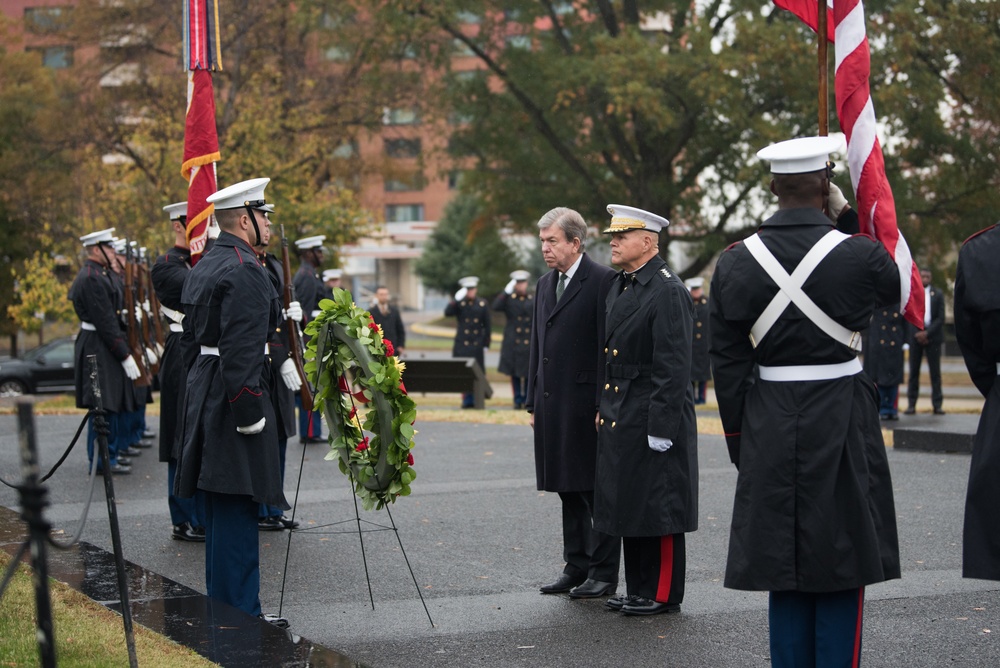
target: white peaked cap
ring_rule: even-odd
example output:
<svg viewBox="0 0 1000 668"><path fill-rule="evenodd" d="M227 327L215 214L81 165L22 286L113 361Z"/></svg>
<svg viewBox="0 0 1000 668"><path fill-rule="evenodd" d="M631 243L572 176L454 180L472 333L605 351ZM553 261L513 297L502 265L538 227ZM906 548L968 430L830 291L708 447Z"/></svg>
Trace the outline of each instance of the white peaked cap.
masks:
<svg viewBox="0 0 1000 668"><path fill-rule="evenodd" d="M525 270L516 270L510 273L510 278L516 281L520 282L524 281L528 281L530 277L530 273Z"/></svg>
<svg viewBox="0 0 1000 668"><path fill-rule="evenodd" d="M756 155L762 160L770 162L772 174L795 174L819 171L825 168L831 153L840 152L844 144L844 140L841 134L829 136L802 137L784 141L766 147L758 151Z"/></svg>
<svg viewBox="0 0 1000 668"><path fill-rule="evenodd" d="M704 278L700 277L694 277L687 280L686 283L687 287L690 289L702 288L704 284Z"/></svg>
<svg viewBox="0 0 1000 668"><path fill-rule="evenodd" d="M329 280L341 278L343 273L343 269L338 269L328 269L323 271L322 278L324 282Z"/></svg>
<svg viewBox="0 0 1000 668"><path fill-rule="evenodd" d="M319 235L317 236L306 237L295 241L296 247L300 250L307 250L322 247L325 240L325 235Z"/></svg>
<svg viewBox="0 0 1000 668"><path fill-rule="evenodd" d="M167 205L163 207L163 211L167 212L170 221L176 220L182 217L186 218L187 214L187 202L183 201Z"/></svg>
<svg viewBox="0 0 1000 668"><path fill-rule="evenodd" d="M657 233L669 225L669 221L663 217L647 211L633 207L615 204L609 204L607 209L612 218L610 226L601 232L605 234L610 234L618 232L626 232L632 230L644 230Z"/></svg>
<svg viewBox="0 0 1000 668"><path fill-rule="evenodd" d="M115 228L109 228L107 229L91 233L79 237L84 247L92 246L104 243L111 244L114 240L113 236Z"/></svg>
<svg viewBox="0 0 1000 668"><path fill-rule="evenodd" d="M259 208L264 205L264 190L271 179L265 177L247 180L227 187L214 193L206 198L207 202L213 204L216 210L238 209L249 205L253 208Z"/></svg>
<svg viewBox="0 0 1000 668"><path fill-rule="evenodd" d="M477 287L480 279L476 276L467 276L459 279L458 283L461 287L466 288L472 288Z"/></svg>

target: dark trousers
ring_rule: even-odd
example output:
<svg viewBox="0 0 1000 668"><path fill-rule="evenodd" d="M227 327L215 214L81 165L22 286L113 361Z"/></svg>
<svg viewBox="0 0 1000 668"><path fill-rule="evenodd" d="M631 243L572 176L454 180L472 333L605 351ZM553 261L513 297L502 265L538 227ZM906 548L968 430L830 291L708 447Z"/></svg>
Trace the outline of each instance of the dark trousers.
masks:
<svg viewBox="0 0 1000 668"><path fill-rule="evenodd" d="M225 494L205 491L206 531L206 552L205 559L207 596L238 608L254 616L260 615L261 609L259 598L260 580L259 562L258 513L259 504L255 503L250 496Z"/></svg>
<svg viewBox="0 0 1000 668"><path fill-rule="evenodd" d="M523 408L526 399L527 385L527 378L525 377L511 376L511 381L513 396L513 401L515 408Z"/></svg>
<svg viewBox="0 0 1000 668"><path fill-rule="evenodd" d="M279 456L280 478L283 485L285 474L285 468L287 445L287 438L282 438L278 440L279 448ZM260 504L259 518L262 519L270 517L282 517L284 513L279 507L265 504Z"/></svg>
<svg viewBox="0 0 1000 668"><path fill-rule="evenodd" d="M113 466L117 464L118 453L119 447L126 447L124 446L119 446L119 433L120 413L107 412L104 417L108 430L107 440L108 446L110 464ZM96 450L96 440L97 436L94 426L94 417L88 418L87 441L88 470L92 465L96 454L98 462L98 470L100 470L100 457Z"/></svg>
<svg viewBox="0 0 1000 668"><path fill-rule="evenodd" d="M797 668L804 666L819 668L854 668L860 665L864 594L863 588L828 593L771 592L769 608L770 644L772 668Z"/></svg>
<svg viewBox="0 0 1000 668"><path fill-rule="evenodd" d="M627 593L664 603L675 604L683 603L686 562L685 537L683 533L670 535L655 537L624 537L622 541L624 553Z"/></svg>
<svg viewBox="0 0 1000 668"><path fill-rule="evenodd" d="M879 385L877 388L880 405L879 408L880 416L885 417L896 417L898 414L898 385Z"/></svg>
<svg viewBox="0 0 1000 668"><path fill-rule="evenodd" d="M200 490L196 491L194 497L188 498L182 498L174 495L174 482L177 464L176 460L171 459L168 463L168 506L172 524L178 526L188 522L193 527L204 527L205 521L204 493Z"/></svg>
<svg viewBox="0 0 1000 668"><path fill-rule="evenodd" d="M941 383L941 370L940 366L941 354L941 343L935 343L922 346L914 341L910 343L909 355L908 407L915 409L919 395L921 362L926 353L931 385L932 408L938 409L942 408L943 398Z"/></svg>
<svg viewBox="0 0 1000 668"><path fill-rule="evenodd" d="M321 413L318 411L306 411L302 409L301 394L295 393L295 404L298 409L299 417L299 431L300 439L304 440L309 439L322 439L322 430Z"/></svg>
<svg viewBox="0 0 1000 668"><path fill-rule="evenodd" d="M564 573L572 577L585 577L603 582L618 582L618 577L621 551L619 538L595 531L593 527L593 491L581 492L558 492L562 504L562 517L565 566Z"/></svg>
<svg viewBox="0 0 1000 668"><path fill-rule="evenodd" d="M692 384L694 392L694 404L705 404L706 402L707 381L693 381Z"/></svg>

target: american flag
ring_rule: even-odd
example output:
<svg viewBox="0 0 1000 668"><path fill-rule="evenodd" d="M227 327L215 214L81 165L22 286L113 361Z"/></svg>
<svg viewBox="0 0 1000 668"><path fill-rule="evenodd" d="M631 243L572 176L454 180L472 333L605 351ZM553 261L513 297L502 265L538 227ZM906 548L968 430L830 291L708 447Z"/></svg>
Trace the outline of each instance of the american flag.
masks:
<svg viewBox="0 0 1000 668"><path fill-rule="evenodd" d="M835 44L836 63L835 72L835 91L837 112L841 127L847 136L849 170L857 200L861 231L871 235L883 243L899 269L904 317L921 330L924 326L924 290L916 263L904 238L898 227L893 196L886 176L883 154L876 132L876 118L869 87L870 67L870 54L862 0L828 0L827 38ZM813 30L817 32L819 4L816 0L773 0L777 6L790 11L801 19Z"/></svg>
<svg viewBox="0 0 1000 668"><path fill-rule="evenodd" d="M208 226L215 207L206 202L206 198L217 190L215 163L221 159L216 124L212 70L221 69L221 61L218 4L217 0L184 0L184 42L185 68L188 73L188 82L183 161L180 174L188 181L188 213L186 227L186 235L191 254L192 265L197 262L205 248Z"/></svg>

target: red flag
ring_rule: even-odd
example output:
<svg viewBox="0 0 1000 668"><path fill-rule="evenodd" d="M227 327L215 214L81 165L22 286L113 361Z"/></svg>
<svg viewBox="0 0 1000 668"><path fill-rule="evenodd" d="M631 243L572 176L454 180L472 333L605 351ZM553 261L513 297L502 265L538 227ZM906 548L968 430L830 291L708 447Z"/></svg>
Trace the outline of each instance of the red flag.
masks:
<svg viewBox="0 0 1000 668"><path fill-rule="evenodd" d="M206 198L217 190L215 163L221 159L215 116L214 94L211 70L221 69L218 0L184 0L184 43L185 67L188 71L188 88L183 160L181 173L188 182L188 199L186 236L191 253L191 264L195 265L204 250L209 223L215 207L207 203Z"/></svg>
<svg viewBox="0 0 1000 668"><path fill-rule="evenodd" d="M841 127L847 136L849 169L857 201L861 231L871 235L883 243L899 269L901 288L901 301L904 317L918 328L924 328L924 291L918 268L898 227L893 196L886 176L883 154L876 132L876 118L870 92L870 54L861 0L838 0L833 4L832 21L828 21L828 39L834 42L836 55L835 86L837 112ZM818 2L814 0L775 0L776 5L793 12L816 32L818 24Z"/></svg>

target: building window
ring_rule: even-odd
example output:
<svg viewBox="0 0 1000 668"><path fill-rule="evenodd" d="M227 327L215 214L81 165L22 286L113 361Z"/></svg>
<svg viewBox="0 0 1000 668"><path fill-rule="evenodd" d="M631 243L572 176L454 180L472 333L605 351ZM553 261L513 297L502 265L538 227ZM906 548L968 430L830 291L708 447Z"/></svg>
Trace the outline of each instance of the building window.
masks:
<svg viewBox="0 0 1000 668"><path fill-rule="evenodd" d="M418 109L412 108L384 108L382 121L383 125L414 125L420 122Z"/></svg>
<svg viewBox="0 0 1000 668"><path fill-rule="evenodd" d="M24 7L24 17L26 26L29 31L36 34L59 32L68 28L72 12L72 7L66 6L52 6L48 7Z"/></svg>
<svg viewBox="0 0 1000 668"><path fill-rule="evenodd" d="M532 42L530 36L513 34L506 36L505 41L508 48L521 50L530 51L532 47Z"/></svg>
<svg viewBox="0 0 1000 668"><path fill-rule="evenodd" d="M67 68L73 65L74 59L74 52L73 47L65 46L55 46L51 47L30 47L26 50L41 54L42 66L53 69L60 69Z"/></svg>
<svg viewBox="0 0 1000 668"><path fill-rule="evenodd" d="M404 204L400 205L387 205L385 208L385 216L386 222L405 222L422 221L424 218L424 208L422 204Z"/></svg>
<svg viewBox="0 0 1000 668"><path fill-rule="evenodd" d="M349 48L335 45L325 49L323 53L326 60L336 62L346 62L351 60L353 54Z"/></svg>
<svg viewBox="0 0 1000 668"><path fill-rule="evenodd" d="M419 191L423 189L425 184L422 173L418 172L410 175L400 176L396 178L386 178L384 182L384 190L387 192L406 192Z"/></svg>
<svg viewBox="0 0 1000 668"><path fill-rule="evenodd" d="M462 24L470 24L475 25L481 23L481 17L474 12L461 10L457 12L456 17L457 21Z"/></svg>
<svg viewBox="0 0 1000 668"><path fill-rule="evenodd" d="M357 142L353 140L342 142L332 153L330 157L337 159L348 159L356 157L359 155L359 150Z"/></svg>
<svg viewBox="0 0 1000 668"><path fill-rule="evenodd" d="M461 185L465 173L461 170L454 170L449 172L447 182L449 190L457 190Z"/></svg>
<svg viewBox="0 0 1000 668"><path fill-rule="evenodd" d="M391 139L385 141L385 154L390 157L397 158L411 158L418 157L421 152L421 138L415 138L413 139Z"/></svg>
<svg viewBox="0 0 1000 668"><path fill-rule="evenodd" d="M571 13L575 11L573 4L567 0L561 0L553 4L553 11L558 15L565 15Z"/></svg>

